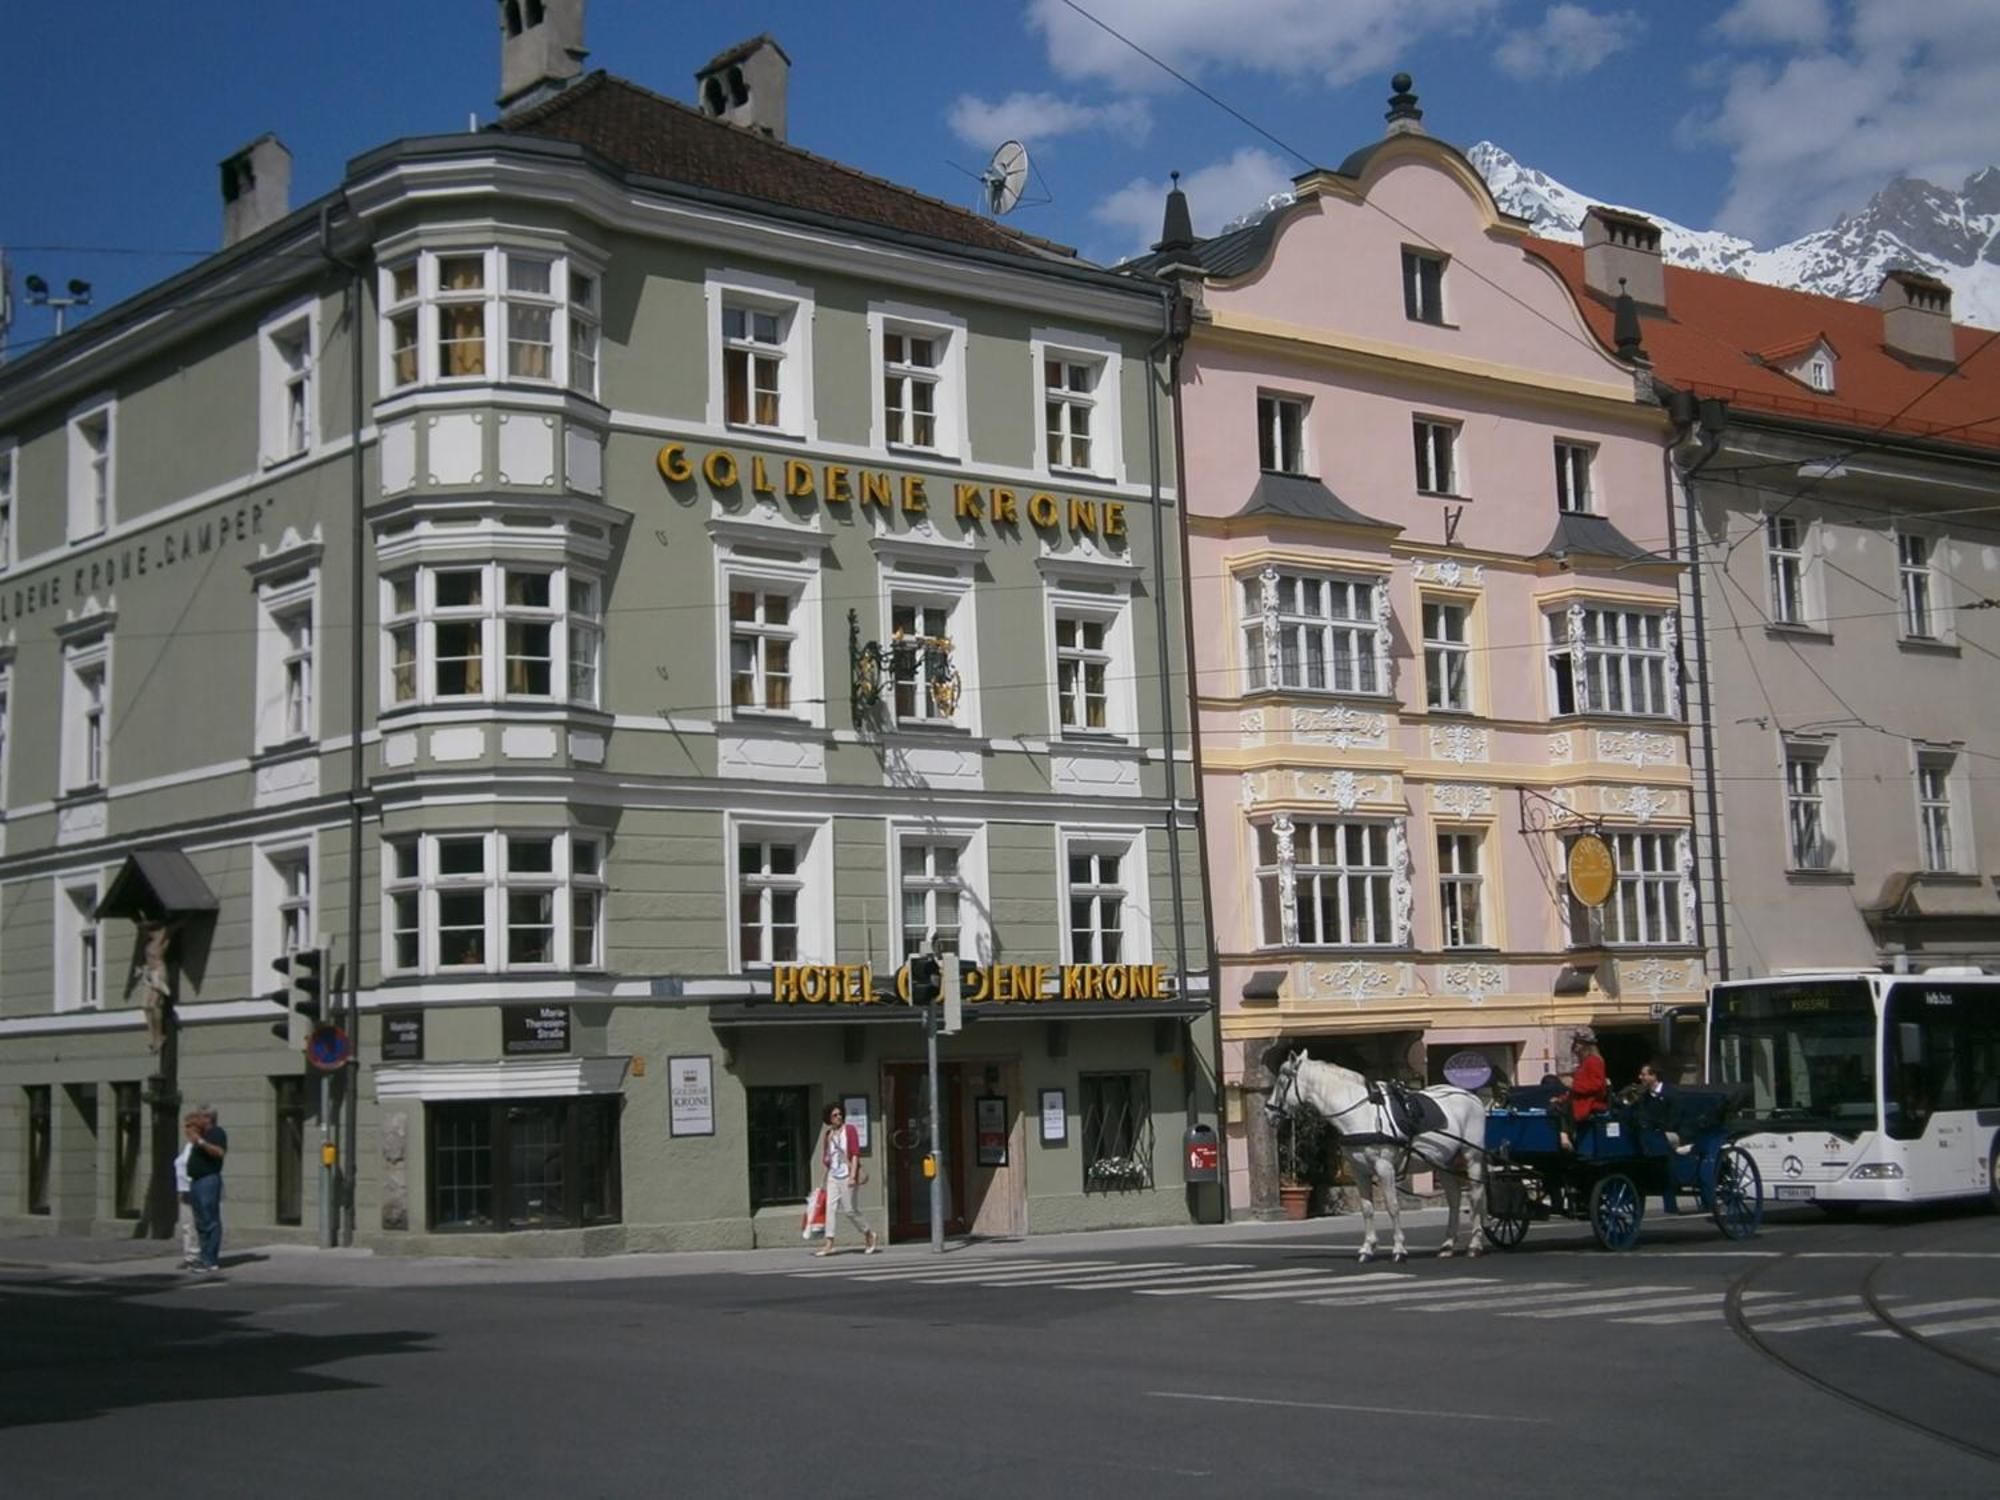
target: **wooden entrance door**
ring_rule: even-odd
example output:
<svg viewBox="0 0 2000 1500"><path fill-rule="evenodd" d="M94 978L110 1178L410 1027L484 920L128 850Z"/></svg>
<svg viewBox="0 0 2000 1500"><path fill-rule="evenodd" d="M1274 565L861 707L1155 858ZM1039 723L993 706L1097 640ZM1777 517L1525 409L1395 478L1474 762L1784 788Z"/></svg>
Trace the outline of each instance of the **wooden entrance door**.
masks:
<svg viewBox="0 0 2000 1500"><path fill-rule="evenodd" d="M929 1183L921 1168L930 1145L927 1072L922 1064L888 1064L886 1109L889 1229L891 1241L928 1238L930 1222ZM962 1087L960 1064L941 1063L939 1069L940 1135L946 1147L945 1230L949 1233L964 1232L964 1175L958 1146L963 1137L960 1121Z"/></svg>

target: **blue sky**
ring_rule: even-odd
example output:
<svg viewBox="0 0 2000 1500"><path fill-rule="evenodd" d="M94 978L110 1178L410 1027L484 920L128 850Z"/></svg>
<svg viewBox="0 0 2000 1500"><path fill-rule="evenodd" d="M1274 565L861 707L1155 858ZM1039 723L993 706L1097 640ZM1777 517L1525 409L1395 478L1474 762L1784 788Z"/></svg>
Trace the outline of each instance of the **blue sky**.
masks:
<svg viewBox="0 0 2000 1500"><path fill-rule="evenodd" d="M1121 0L1077 3L1168 60L1304 156L1327 165L1379 134L1389 74L1411 71L1432 132L1463 147L1485 138L1584 193L1641 206L1693 227L1725 227L1767 245L1825 224L1900 172L1950 184L2000 156L2000 4L1993 0L1689 0ZM204 0L18 0L9 8L7 85L0 92L0 235L16 273L91 280L101 308L179 269L219 243L218 160L268 129L294 151L294 204L336 185L347 159L396 136L454 131L493 118L498 72L497 6L485 0ZM974 201L973 169L1009 134L1027 137L1051 201L1018 209L1016 223L1104 260L1130 253L1155 236L1168 171L1186 174L1201 229L1252 206L1302 164L1109 37L1062 0L771 0L753 4L591 0L588 63L686 100L693 70L721 48L768 29L792 56L790 134L794 143L957 202ZM49 333L48 312L17 306L16 351Z"/></svg>

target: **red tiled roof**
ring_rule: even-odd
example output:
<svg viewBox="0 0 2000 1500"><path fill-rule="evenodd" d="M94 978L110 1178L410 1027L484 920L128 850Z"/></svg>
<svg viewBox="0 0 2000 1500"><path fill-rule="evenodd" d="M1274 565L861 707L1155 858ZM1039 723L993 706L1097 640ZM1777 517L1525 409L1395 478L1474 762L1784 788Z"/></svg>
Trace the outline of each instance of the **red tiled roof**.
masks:
<svg viewBox="0 0 2000 1500"><path fill-rule="evenodd" d="M1009 230L981 216L736 125L709 118L694 109L599 70L544 102L498 122L494 129L572 142L639 174L977 248L1020 254L1074 253Z"/></svg>
<svg viewBox="0 0 2000 1500"><path fill-rule="evenodd" d="M1711 272L1665 267L1665 315L1642 310L1642 340L1655 372L1670 386L1721 399L1748 412L2000 450L2000 348L1983 349L1994 333L1957 324L1952 331L1960 370L1942 377L1940 369L1906 362L1884 348L1882 310L1870 305L1781 288ZM1526 247L1553 267L1570 286L1591 327L1607 348L1612 347L1612 305L1586 290L1581 246L1530 238ZM1802 347L1821 336L1840 351L1836 390L1821 398L1791 377L1760 362L1777 350Z"/></svg>

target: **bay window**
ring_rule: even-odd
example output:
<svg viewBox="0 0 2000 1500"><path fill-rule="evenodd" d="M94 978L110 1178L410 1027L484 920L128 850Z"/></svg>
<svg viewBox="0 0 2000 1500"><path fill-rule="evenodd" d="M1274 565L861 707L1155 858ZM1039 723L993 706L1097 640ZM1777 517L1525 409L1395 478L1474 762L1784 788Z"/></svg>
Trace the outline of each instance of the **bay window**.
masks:
<svg viewBox="0 0 2000 1500"><path fill-rule="evenodd" d="M1255 828L1257 880L1265 946L1375 946L1402 941L1407 932L1408 860L1400 837L1388 822L1364 820L1316 821L1281 817Z"/></svg>
<svg viewBox="0 0 2000 1500"><path fill-rule="evenodd" d="M1548 661L1551 710L1556 716L1583 713L1629 716L1678 714L1679 710L1676 621L1668 613L1573 603L1563 615L1549 615L1550 652Z"/></svg>
<svg viewBox="0 0 2000 1500"><path fill-rule="evenodd" d="M1600 908L1586 908L1572 896L1568 900L1571 945L1586 946L1596 943L1617 946L1674 945L1693 940L1693 864L1690 834L1682 831L1661 833L1607 832L1602 836L1613 857L1617 880L1610 897Z"/></svg>
<svg viewBox="0 0 2000 1500"><path fill-rule="evenodd" d="M1245 670L1251 689L1291 688L1344 693L1379 694L1388 689L1388 631L1385 581L1267 571L1239 580Z"/></svg>
<svg viewBox="0 0 2000 1500"><path fill-rule="evenodd" d="M599 313L597 272L569 253L503 247L424 251L383 267L380 284L383 330L382 388L386 392L441 382L491 380L567 387L589 397L596 395Z"/></svg>
<svg viewBox="0 0 2000 1500"><path fill-rule="evenodd" d="M597 707L602 630L599 580L574 568L491 563L424 565L383 579L384 703L391 707L474 700L565 702L585 707Z"/></svg>
<svg viewBox="0 0 2000 1500"><path fill-rule="evenodd" d="M391 973L514 972L596 968L603 964L601 927L605 882L601 841L594 837L564 832L469 831L393 837L385 841L383 856L383 968Z"/></svg>

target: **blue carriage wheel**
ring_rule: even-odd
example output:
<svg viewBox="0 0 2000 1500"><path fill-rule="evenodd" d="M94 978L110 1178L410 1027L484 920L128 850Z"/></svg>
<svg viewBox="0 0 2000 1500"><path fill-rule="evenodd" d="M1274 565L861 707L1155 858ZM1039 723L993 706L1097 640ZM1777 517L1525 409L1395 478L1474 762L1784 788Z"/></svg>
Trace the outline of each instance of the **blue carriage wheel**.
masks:
<svg viewBox="0 0 2000 1500"><path fill-rule="evenodd" d="M1716 1166L1712 1209L1718 1228L1730 1240L1743 1240L1754 1236L1761 1225L1763 1207L1760 1172L1754 1160L1740 1148L1730 1146L1720 1153Z"/></svg>
<svg viewBox="0 0 2000 1500"><path fill-rule="evenodd" d="M1633 1179L1624 1173L1612 1172L1602 1176L1592 1186L1589 1201L1589 1220L1598 1243L1607 1250L1624 1250L1637 1241L1643 1216L1643 1200Z"/></svg>

